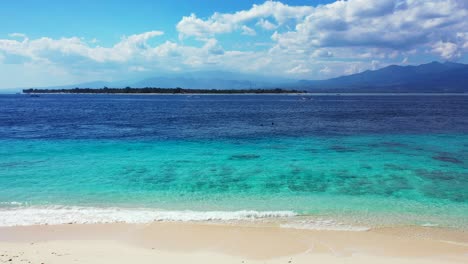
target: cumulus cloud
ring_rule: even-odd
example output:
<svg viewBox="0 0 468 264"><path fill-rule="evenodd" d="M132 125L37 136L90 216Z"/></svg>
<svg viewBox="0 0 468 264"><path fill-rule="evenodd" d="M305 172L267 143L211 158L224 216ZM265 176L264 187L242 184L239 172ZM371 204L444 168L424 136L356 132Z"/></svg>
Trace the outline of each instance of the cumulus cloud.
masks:
<svg viewBox="0 0 468 264"><path fill-rule="evenodd" d="M257 22L271 29L273 25L272 23L261 19L270 18L275 20L278 24L282 24L289 20L293 19L298 20L310 13L313 8L309 6L291 6L275 1L268 1L260 5L253 5L251 9L239 11L234 13L214 13L212 16L205 20L199 18L194 14L183 17L176 27L182 38L186 36L202 37L213 36L217 34L229 33L242 28L242 26L251 21L258 20Z"/></svg>
<svg viewBox="0 0 468 264"><path fill-rule="evenodd" d="M149 70L144 67L140 66L130 66L129 69L129 71L140 72L144 72Z"/></svg>
<svg viewBox="0 0 468 264"><path fill-rule="evenodd" d="M349 75L357 73L362 71L363 70L359 67L360 66L356 64L352 64L350 65L345 69L344 73L347 75Z"/></svg>
<svg viewBox="0 0 468 264"><path fill-rule="evenodd" d="M244 35L255 36L256 34L255 30L254 30L251 28L245 25L242 26L242 32L243 30L242 34Z"/></svg>
<svg viewBox="0 0 468 264"><path fill-rule="evenodd" d="M21 33L11 33L7 36L14 38L22 38L24 39L28 37L24 34L22 33Z"/></svg>
<svg viewBox="0 0 468 264"><path fill-rule="evenodd" d="M273 30L277 28L279 26L270 22L269 20L261 18L256 24L258 26L264 29L265 30Z"/></svg>
<svg viewBox="0 0 468 264"><path fill-rule="evenodd" d="M293 48L306 45L312 47L350 47L355 46L400 49L407 49L419 45L426 45L438 39L453 37L454 30L467 28L466 18L468 14L467 10L460 7L457 1L437 0L424 1L420 0L382 0L378 1L366 0L352 0L348 1L338 1L327 5L319 6L312 11L304 20L297 24L295 30L277 34L274 39L278 44L288 48Z"/></svg>
<svg viewBox="0 0 468 264"><path fill-rule="evenodd" d="M31 40L27 39L21 41L13 39L0 39L0 52L1 64L17 65L26 68L27 65L37 65L37 67L28 67L28 70L35 70L53 67L54 71L49 73L57 72L56 67L68 73L68 76L87 77L87 80L100 79L126 79L130 73L134 73L191 69L208 65L220 65L223 60L217 57L223 56L225 52L216 39L205 39L201 47L188 46L169 41L152 47L148 42L155 37L160 37L163 33L159 31L152 31L123 37L118 43L110 47L95 46L87 40L76 37L55 39L45 37ZM8 66L12 69L17 67Z"/></svg>
<svg viewBox="0 0 468 264"><path fill-rule="evenodd" d="M203 47L203 50L207 51L210 54L216 55L220 55L224 54L224 51L222 47L221 47L216 39L208 39Z"/></svg>
<svg viewBox="0 0 468 264"><path fill-rule="evenodd" d="M59 63L66 62L66 58L83 59L87 59L102 63L107 62L125 62L139 55L144 55L149 48L147 41L152 38L164 34L160 31L152 31L139 34L137 34L122 38L120 42L109 48L99 46L92 47L80 38L76 37L54 39L46 37L30 40L25 36L23 41L7 39L0 39L0 51L13 55L22 56L33 61L43 61Z"/></svg>
<svg viewBox="0 0 468 264"><path fill-rule="evenodd" d="M312 57L319 58L324 58L333 57L333 53L327 50L322 49L318 49L312 52Z"/></svg>
<svg viewBox="0 0 468 264"><path fill-rule="evenodd" d="M331 70L328 66L324 66L323 68L319 70L319 72L326 75L330 73L331 71Z"/></svg>
<svg viewBox="0 0 468 264"><path fill-rule="evenodd" d="M183 17L183 18L176 26L181 38L184 36L189 36L204 37L208 35L211 36L215 34L226 33L230 32L234 29L232 24L216 21L205 21L199 18L195 14L191 14L191 15L187 17Z"/></svg>
<svg viewBox="0 0 468 264"><path fill-rule="evenodd" d="M301 64L299 65L298 65L288 70L287 69L287 73L292 74L302 74L309 73L310 71L310 69L309 69L305 66Z"/></svg>
<svg viewBox="0 0 468 264"><path fill-rule="evenodd" d="M435 53L439 54L442 58L449 59L453 59L461 56L461 54L457 45L457 44L449 42L444 42L440 41L435 43L432 46L432 51Z"/></svg>

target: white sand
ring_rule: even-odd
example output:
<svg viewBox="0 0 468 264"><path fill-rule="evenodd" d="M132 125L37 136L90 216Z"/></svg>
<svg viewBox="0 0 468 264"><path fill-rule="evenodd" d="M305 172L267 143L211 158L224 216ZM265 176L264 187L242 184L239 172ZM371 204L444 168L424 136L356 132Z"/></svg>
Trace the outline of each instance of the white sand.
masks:
<svg viewBox="0 0 468 264"><path fill-rule="evenodd" d="M0 263L183 263L365 263L468 263L468 234L459 231L425 228L408 228L374 230L367 232L320 231L285 229L272 226L253 226L196 224L182 223L156 223L147 225L111 224L93 225L71 225L16 227L0 228Z"/></svg>

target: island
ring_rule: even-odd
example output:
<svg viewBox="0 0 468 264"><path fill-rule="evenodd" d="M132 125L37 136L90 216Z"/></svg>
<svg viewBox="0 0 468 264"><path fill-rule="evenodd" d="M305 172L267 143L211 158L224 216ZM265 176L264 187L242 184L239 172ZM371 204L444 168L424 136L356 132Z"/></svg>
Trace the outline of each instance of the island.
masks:
<svg viewBox="0 0 468 264"><path fill-rule="evenodd" d="M56 93L65 94L270 94L307 93L307 91L295 90L289 90L277 88L271 89L187 89L176 87L178 88L158 88L154 87L134 88L129 87L123 88L111 88L105 87L103 88L83 88L61 89L23 89L23 93L28 94L58 94Z"/></svg>

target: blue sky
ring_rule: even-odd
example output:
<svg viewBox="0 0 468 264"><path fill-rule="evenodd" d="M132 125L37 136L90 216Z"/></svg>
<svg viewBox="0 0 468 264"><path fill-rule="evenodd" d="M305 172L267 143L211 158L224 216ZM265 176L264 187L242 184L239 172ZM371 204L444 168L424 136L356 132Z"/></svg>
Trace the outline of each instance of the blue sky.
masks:
<svg viewBox="0 0 468 264"><path fill-rule="evenodd" d="M322 79L386 66L392 64L419 64L434 60L467 62L468 40L468 4L462 0L378 0L322 1L318 0L274 1L223 1L216 0L196 1L173 0L169 1L117 1L103 0L99 1L18 0L2 2L0 12L0 88L58 85L100 80L112 81L158 75L167 73L206 70L224 70L301 79Z"/></svg>
<svg viewBox="0 0 468 264"><path fill-rule="evenodd" d="M201 17L209 17L215 12L229 13L251 8L253 4L261 4L266 1L250 1L242 0L230 1L227 5L226 1L212 0L193 1L187 0L156 1L144 0L121 1L117 0L80 0L74 1L52 0L17 0L13 1L4 1L0 10L0 25L9 25L0 27L0 33L2 37L7 37L12 31L26 34L31 38L36 38L46 36L53 38L81 36L89 38L99 38L103 45L111 45L118 41L124 35L129 35L154 30L163 30L170 38L177 39L176 25L182 17L194 13ZM283 2L294 5L315 5L328 3L333 1L321 1L298 0Z"/></svg>

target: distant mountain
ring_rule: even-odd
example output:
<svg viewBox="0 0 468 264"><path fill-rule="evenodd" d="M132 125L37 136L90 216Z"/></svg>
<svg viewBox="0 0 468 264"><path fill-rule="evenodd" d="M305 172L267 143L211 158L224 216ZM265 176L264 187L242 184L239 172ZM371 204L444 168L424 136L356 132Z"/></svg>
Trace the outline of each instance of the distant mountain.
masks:
<svg viewBox="0 0 468 264"><path fill-rule="evenodd" d="M50 87L33 87L47 89L94 88L110 87L115 88L123 88L127 87L140 88L148 87L198 89L253 89L262 88L266 89L275 88L306 90L312 92L371 92L375 93L396 92L468 92L468 65L464 64L447 62L443 63L434 62L417 66L401 66L393 65L377 70L372 71L368 70L360 73L324 80L293 80L284 78L241 73L218 71L202 71L165 74L140 80L131 80L115 82L98 81L85 83ZM16 92L22 89L11 89L10 92Z"/></svg>
<svg viewBox="0 0 468 264"><path fill-rule="evenodd" d="M101 88L105 87L120 88L131 87L138 88L149 87L172 88L178 87L188 89L235 89L278 88L282 86L288 86L297 81L284 78L258 75L220 71L194 71L196 72L176 73L171 73L148 78L141 80L132 80L113 82L97 81L84 83L47 87L32 87L40 89L68 89L77 87L80 88Z"/></svg>
<svg viewBox="0 0 468 264"><path fill-rule="evenodd" d="M111 82L101 81L95 81L93 82L88 82L70 85L65 85L46 87L41 87L39 88L56 89L66 89L78 87L82 88L86 87L87 88L102 88L105 86L109 86L113 84Z"/></svg>
<svg viewBox="0 0 468 264"><path fill-rule="evenodd" d="M334 78L326 80L303 80L296 83L294 87L310 91L321 92L413 92L468 92L468 65L464 64L448 62L443 63L435 62L430 63L417 66L401 66L393 65L377 70L371 71L369 70L356 74Z"/></svg>
<svg viewBox="0 0 468 264"><path fill-rule="evenodd" d="M20 88L3 88L5 89L0 89L0 94L10 94L21 93L22 91L22 89Z"/></svg>
<svg viewBox="0 0 468 264"><path fill-rule="evenodd" d="M282 84L290 83L294 82L288 79L248 74L218 71L199 71L197 72L191 72L179 74L172 74L144 79L144 80L134 83L132 87L158 87L173 88L178 87L192 89L238 89L261 88L268 88L277 87Z"/></svg>
<svg viewBox="0 0 468 264"><path fill-rule="evenodd" d="M279 85L272 82L255 81L249 80L244 80L213 78L201 78L179 77L155 77L143 80L132 85L132 87L166 87L173 88L178 87L190 89L238 89L261 88L267 88L276 87Z"/></svg>

